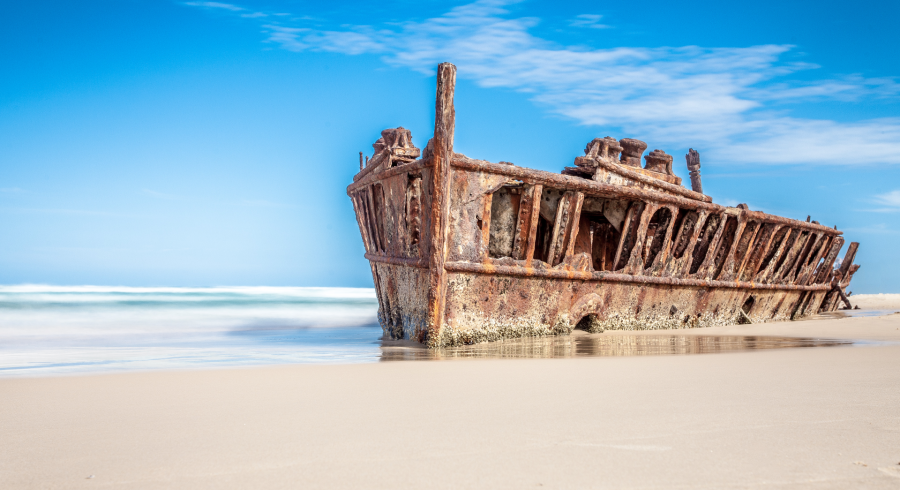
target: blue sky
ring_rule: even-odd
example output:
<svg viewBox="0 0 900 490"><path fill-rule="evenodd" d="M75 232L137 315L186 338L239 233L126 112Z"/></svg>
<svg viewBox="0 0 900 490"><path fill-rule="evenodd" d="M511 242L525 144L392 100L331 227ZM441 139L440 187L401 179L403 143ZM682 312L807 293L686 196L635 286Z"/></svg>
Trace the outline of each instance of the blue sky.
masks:
<svg viewBox="0 0 900 490"><path fill-rule="evenodd" d="M411 129L415 143L422 148L432 132L435 64L446 60L458 65L456 150L473 157L556 171L571 163L590 139L607 135L640 139L675 156L675 171L686 178L682 156L690 146L701 151L705 191L721 204L748 203L752 209L839 226L849 240L861 242L853 292L900 292L900 264L895 257L900 231L900 42L893 33L900 17L898 2L754 2L429 2L227 2L118 0L77 2L4 2L0 25L0 284L229 285L370 286L371 278L345 188L358 168L358 151L369 153L382 128L401 126Z"/></svg>

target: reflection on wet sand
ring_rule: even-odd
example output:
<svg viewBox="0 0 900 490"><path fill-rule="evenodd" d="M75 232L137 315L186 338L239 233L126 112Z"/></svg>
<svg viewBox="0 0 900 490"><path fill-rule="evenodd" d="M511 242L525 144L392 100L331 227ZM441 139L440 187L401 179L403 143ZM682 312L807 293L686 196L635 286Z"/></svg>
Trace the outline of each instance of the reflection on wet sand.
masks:
<svg viewBox="0 0 900 490"><path fill-rule="evenodd" d="M844 340L764 336L713 336L691 335L632 335L612 334L608 332L603 334L586 334L566 336L520 338L453 348L429 349L410 342L383 341L381 361L422 360L436 360L462 358L557 358L690 354L718 353L765 349L851 345L852 341Z"/></svg>

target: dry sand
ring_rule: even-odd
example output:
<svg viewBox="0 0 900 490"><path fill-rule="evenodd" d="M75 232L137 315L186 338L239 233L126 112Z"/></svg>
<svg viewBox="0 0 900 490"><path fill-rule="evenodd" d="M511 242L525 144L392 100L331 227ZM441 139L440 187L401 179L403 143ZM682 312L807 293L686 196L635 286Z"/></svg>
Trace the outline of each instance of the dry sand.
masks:
<svg viewBox="0 0 900 490"><path fill-rule="evenodd" d="M850 295L851 304L859 307L864 310L893 310L900 311L900 294L860 294L860 295Z"/></svg>
<svg viewBox="0 0 900 490"><path fill-rule="evenodd" d="M689 335L788 335L871 340L864 346L803 348L700 355L601 358L392 362L366 365L296 366L0 380L0 487L5 488L531 488L900 488L900 314L896 315L725 327L679 332Z"/></svg>

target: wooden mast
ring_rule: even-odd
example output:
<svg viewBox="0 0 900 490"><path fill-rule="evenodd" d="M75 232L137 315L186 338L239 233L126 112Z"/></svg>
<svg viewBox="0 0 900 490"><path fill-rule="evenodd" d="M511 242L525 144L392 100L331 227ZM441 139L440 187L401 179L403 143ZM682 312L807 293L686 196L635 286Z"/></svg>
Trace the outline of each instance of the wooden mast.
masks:
<svg viewBox="0 0 900 490"><path fill-rule="evenodd" d="M432 144L433 148L431 228L431 243L428 263L430 271L427 308L428 343L433 346L438 344L444 319L444 301L446 293L446 272L444 266L447 252L446 237L450 207L449 187L455 124L454 96L456 75L456 67L450 63L441 63L438 67L434 134Z"/></svg>

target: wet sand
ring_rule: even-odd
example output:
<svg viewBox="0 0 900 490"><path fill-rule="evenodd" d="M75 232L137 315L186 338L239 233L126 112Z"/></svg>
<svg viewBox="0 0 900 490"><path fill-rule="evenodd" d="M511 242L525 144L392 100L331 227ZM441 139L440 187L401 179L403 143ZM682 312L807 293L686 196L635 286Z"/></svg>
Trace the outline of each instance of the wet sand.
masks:
<svg viewBox="0 0 900 490"><path fill-rule="evenodd" d="M319 366L315 365L16 379L0 379L0 488L608 488L900 488L900 314L894 315L723 327L672 332L679 335L760 336L848 339L865 341L851 346L770 349L708 354L544 359L488 359Z"/></svg>

